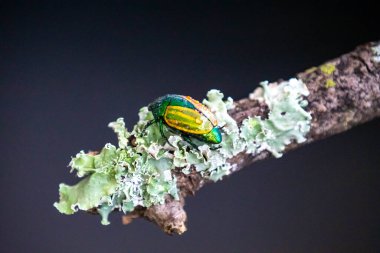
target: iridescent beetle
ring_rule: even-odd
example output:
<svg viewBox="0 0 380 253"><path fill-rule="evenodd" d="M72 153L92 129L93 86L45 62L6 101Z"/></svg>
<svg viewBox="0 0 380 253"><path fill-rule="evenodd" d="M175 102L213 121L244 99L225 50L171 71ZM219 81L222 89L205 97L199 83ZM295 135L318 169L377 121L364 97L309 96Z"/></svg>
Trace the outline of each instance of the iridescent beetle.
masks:
<svg viewBox="0 0 380 253"><path fill-rule="evenodd" d="M204 142L212 144L219 144L222 140L221 132L214 114L204 105L189 96L170 94L158 98L149 105L148 108L152 113L155 119L147 123L144 130L154 123L158 123L161 135L168 141L168 140L163 131L163 125L166 125L169 129L180 133L183 138L196 149L197 146L191 141L190 137L193 137Z"/></svg>

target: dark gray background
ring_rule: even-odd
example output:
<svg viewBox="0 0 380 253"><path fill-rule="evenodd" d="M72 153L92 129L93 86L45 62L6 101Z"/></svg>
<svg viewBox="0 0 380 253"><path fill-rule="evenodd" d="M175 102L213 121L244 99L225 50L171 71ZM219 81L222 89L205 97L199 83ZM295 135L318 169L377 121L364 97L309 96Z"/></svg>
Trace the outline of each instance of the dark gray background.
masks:
<svg viewBox="0 0 380 253"><path fill-rule="evenodd" d="M70 216L60 215L52 205L58 198L58 183L63 182L72 184L78 181L67 166L71 156L82 150L99 150L107 141L116 144L115 134L106 125L122 115L130 128L136 122L138 109L157 97L167 93L187 94L201 100L209 89L217 88L235 99L243 98L256 87L260 81L291 77L296 73L352 50L357 44L380 39L379 19L375 7L361 0L351 4L346 1L288 3L231 1L189 2L154 4L118 1L108 3L55 1L39 2L0 1L0 121L1 158L0 181L1 202L0 252L278 252L380 252L380 154L380 121L376 120L342 134L289 153L282 159L273 159L255 164L219 183L209 185L187 200L186 208L189 217L188 230L183 236L168 237L152 224L139 219L127 226L120 225L120 214L111 215L111 226L101 226L99 217L81 213Z"/></svg>

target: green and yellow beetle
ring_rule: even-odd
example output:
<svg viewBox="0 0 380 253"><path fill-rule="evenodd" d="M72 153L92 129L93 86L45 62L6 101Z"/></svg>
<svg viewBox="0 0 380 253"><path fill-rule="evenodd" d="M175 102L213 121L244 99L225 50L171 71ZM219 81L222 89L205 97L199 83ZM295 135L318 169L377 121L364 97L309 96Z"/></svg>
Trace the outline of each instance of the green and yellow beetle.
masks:
<svg viewBox="0 0 380 253"><path fill-rule="evenodd" d="M152 124L154 123L158 123L161 135L167 140L168 140L163 131L163 125L166 125L169 129L180 133L183 138L196 149L197 146L191 141L190 137L193 137L204 142L212 144L219 144L222 140L221 132L214 114L204 105L189 96L170 94L158 98L149 105L148 108L152 113L155 119L147 123L144 130Z"/></svg>

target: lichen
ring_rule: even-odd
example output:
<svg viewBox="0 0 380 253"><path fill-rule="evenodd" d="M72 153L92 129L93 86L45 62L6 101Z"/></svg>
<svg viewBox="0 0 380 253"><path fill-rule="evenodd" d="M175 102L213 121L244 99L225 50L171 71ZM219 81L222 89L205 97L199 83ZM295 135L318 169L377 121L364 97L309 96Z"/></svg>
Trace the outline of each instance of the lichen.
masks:
<svg viewBox="0 0 380 253"><path fill-rule="evenodd" d="M324 75L326 79L324 83L325 84L324 87L328 89L336 86L336 84L332 77L333 74L336 69L335 65L331 63L326 63L322 65L319 68Z"/></svg>
<svg viewBox="0 0 380 253"><path fill-rule="evenodd" d="M336 84L334 80L330 78L326 80L325 83L325 88L332 88L336 86Z"/></svg>
<svg viewBox="0 0 380 253"><path fill-rule="evenodd" d="M240 152L257 153L267 149L276 157L280 157L286 145L293 140L300 142L305 141L304 137L310 127L311 116L303 108L307 103L301 97L309 95L306 86L295 78L276 86L262 83L263 89L256 92L252 99L260 99L266 102L270 110L267 120L256 117L244 120L240 129L234 119L228 114L228 110L233 108L233 99L223 100L223 94L217 90L208 91L207 97L203 102L214 114L222 130L222 142L218 147L212 146L197 140L193 140L198 147L194 148L180 136L164 129L165 133L169 137L167 142L160 132L156 123L145 129L145 125L154 117L147 107L140 108L139 120L131 132L126 129L123 117L109 124L118 137L118 147L107 143L99 154L80 152L74 157L69 164L79 177L85 177L77 185L69 186L64 184L60 184L60 201L53 205L63 214L72 214L78 210L87 210L96 208L98 212L102 217L102 224L109 225L108 214L114 210L119 210L125 213L132 211L137 207L147 207L164 203L167 196L178 199L178 189L173 171L176 167L186 174L191 173L192 168L207 180L217 181L231 173L233 167L227 160Z"/></svg>
<svg viewBox="0 0 380 253"><path fill-rule="evenodd" d="M261 92L255 91L254 96L251 96L252 99L264 100L270 110L267 120L259 117L245 119L242 124L241 131L241 137L246 141L246 153L258 153L264 150L269 150L276 158L281 157L286 145L290 144L293 139L298 143L306 141L305 136L310 129L311 115L304 109L307 104L303 97L309 94L308 89L302 81L293 78L288 81L284 81L279 84L268 85L268 82L261 82L262 87Z"/></svg>
<svg viewBox="0 0 380 253"><path fill-rule="evenodd" d="M320 71L321 69L322 73L328 76L332 74L335 70L336 68L334 67L336 66L330 63L325 63L327 64L322 64L324 65L320 66Z"/></svg>
<svg viewBox="0 0 380 253"><path fill-rule="evenodd" d="M377 45L372 47L373 55L374 53L373 57L373 60L378 63L380 63L380 41Z"/></svg>
<svg viewBox="0 0 380 253"><path fill-rule="evenodd" d="M312 67L308 68L310 69L305 70L305 73L308 74L315 72L317 69L318 71L318 68L314 66Z"/></svg>

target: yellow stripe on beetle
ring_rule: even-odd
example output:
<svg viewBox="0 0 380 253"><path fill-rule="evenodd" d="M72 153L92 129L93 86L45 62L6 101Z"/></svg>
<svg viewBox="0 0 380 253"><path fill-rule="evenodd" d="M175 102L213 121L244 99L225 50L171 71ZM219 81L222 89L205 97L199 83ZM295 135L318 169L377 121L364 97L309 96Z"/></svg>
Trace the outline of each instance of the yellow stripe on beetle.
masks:
<svg viewBox="0 0 380 253"><path fill-rule="evenodd" d="M213 113L204 105L202 104L198 101L194 99L189 96L184 97L190 102L197 108L210 120L213 125L213 126L217 126L217 120Z"/></svg>
<svg viewBox="0 0 380 253"><path fill-rule="evenodd" d="M212 130L213 126L210 120L207 119L203 114L196 110L184 107L178 106L167 106L164 116L165 123L174 128L186 133L197 134L204 134L208 133Z"/></svg>

